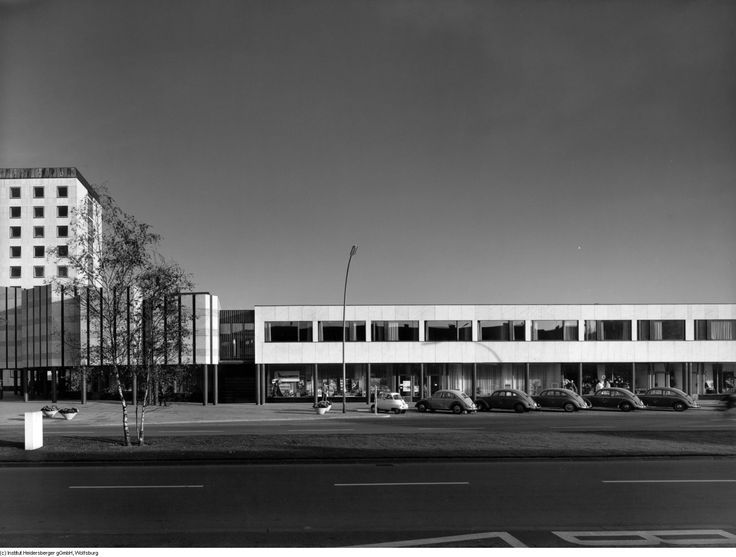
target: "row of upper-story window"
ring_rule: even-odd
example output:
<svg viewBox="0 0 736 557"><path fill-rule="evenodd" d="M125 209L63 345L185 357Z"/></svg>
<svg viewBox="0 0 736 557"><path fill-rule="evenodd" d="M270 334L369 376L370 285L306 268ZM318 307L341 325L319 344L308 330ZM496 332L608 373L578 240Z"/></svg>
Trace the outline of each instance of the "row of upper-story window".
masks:
<svg viewBox="0 0 736 557"><path fill-rule="evenodd" d="M9 279L19 279L23 278L22 270L22 266L9 266ZM33 278L46 278L46 266L41 265L33 266ZM56 276L59 278L67 278L69 275L68 266L64 265L56 265Z"/></svg>
<svg viewBox="0 0 736 557"><path fill-rule="evenodd" d="M477 324L477 341L578 341L580 322L576 320L533 320L530 324L530 338L526 339L526 322L522 320L479 320ZM583 320L583 341L632 341L632 320ZM473 340L473 322L468 320L444 320L440 321L424 321L424 342L446 341L469 342ZM265 342L314 342L313 325L311 321L265 321ZM371 321L371 342L419 341L420 321ZM685 340L685 320L635 320L638 340ZM736 320L695 320L695 340L736 340ZM319 342L341 342L343 338L343 321L319 321L317 326ZM349 342L366 342L366 321L345 321L345 340Z"/></svg>
<svg viewBox="0 0 736 557"><path fill-rule="evenodd" d="M22 237L22 226L9 226L9 235L11 239L17 239ZM69 225L60 225L56 227L57 237L61 238L65 238L69 237ZM46 233L45 226L33 226L33 238L42 238L46 237Z"/></svg>
<svg viewBox="0 0 736 557"><path fill-rule="evenodd" d="M12 219L20 219L22 216L22 206L9 206L9 217ZM69 218L69 205L56 205L57 218ZM45 210L45 206L33 206L33 218L45 218L46 214Z"/></svg>
<svg viewBox="0 0 736 557"><path fill-rule="evenodd" d="M9 199L22 199L22 190L21 186L9 186ZM33 186L33 199L41 199L46 197L46 188L43 186ZM68 196L69 186L56 186L56 198L67 198Z"/></svg>

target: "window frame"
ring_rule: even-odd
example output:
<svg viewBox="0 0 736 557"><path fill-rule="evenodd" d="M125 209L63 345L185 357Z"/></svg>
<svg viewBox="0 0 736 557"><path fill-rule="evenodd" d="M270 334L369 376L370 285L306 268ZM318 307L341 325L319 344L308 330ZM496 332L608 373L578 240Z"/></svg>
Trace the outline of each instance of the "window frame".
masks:
<svg viewBox="0 0 736 557"><path fill-rule="evenodd" d="M10 266L9 269L9 278L12 279L18 279L22 278L22 267L20 266ZM17 271L17 274L14 273Z"/></svg>
<svg viewBox="0 0 736 557"><path fill-rule="evenodd" d="M33 186L33 198L36 199L41 199L45 198L45 190L44 186ZM39 194L40 191L40 196Z"/></svg>
<svg viewBox="0 0 736 557"><path fill-rule="evenodd" d="M68 192L69 186L57 186L57 198L68 198ZM62 195L61 191L62 192L63 190L64 194Z"/></svg>
<svg viewBox="0 0 736 557"><path fill-rule="evenodd" d="M472 342L472 332L473 324L472 320L425 320L425 342ZM431 338L430 330L443 331L452 331L454 323L454 339L447 336L447 338ZM433 328L433 324L440 324L442 323L449 325L447 329L442 329L436 325ZM460 338L467 335L469 333L470 338ZM463 335L460 333L468 331Z"/></svg>
<svg viewBox="0 0 736 557"><path fill-rule="evenodd" d="M19 186L9 186L9 199L21 199L21 187Z"/></svg>
<svg viewBox="0 0 736 557"><path fill-rule="evenodd" d="M35 266L34 264L33 269L33 278L45 278L45 266Z"/></svg>

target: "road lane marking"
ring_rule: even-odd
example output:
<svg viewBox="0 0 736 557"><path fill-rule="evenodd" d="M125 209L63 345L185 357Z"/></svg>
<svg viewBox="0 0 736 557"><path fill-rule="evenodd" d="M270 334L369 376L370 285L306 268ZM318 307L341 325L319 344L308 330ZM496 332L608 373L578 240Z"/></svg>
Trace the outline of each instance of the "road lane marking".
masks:
<svg viewBox="0 0 736 557"><path fill-rule="evenodd" d="M101 486L69 486L69 489L180 489L199 488L203 488L205 485L105 485Z"/></svg>
<svg viewBox="0 0 736 557"><path fill-rule="evenodd" d="M619 546L650 546L663 544L684 545L704 545L733 544L736 540L736 536L723 530L656 530L654 531L581 531L571 532L553 531L552 533L565 541L576 545L606 547Z"/></svg>
<svg viewBox="0 0 736 557"><path fill-rule="evenodd" d="M373 483L340 483L332 484L336 487L345 487L368 486L415 486L438 485L470 485L470 482L377 482Z"/></svg>
<svg viewBox="0 0 736 557"><path fill-rule="evenodd" d="M578 426L554 426L549 429L564 429L589 430L604 429L618 427L613 425L602 425L598 426L592 425L582 425Z"/></svg>
<svg viewBox="0 0 736 557"><path fill-rule="evenodd" d="M286 431L288 432L340 432L355 431L355 429L328 429L319 428L315 429L292 429Z"/></svg>
<svg viewBox="0 0 736 557"><path fill-rule="evenodd" d="M483 533L430 538L429 538L380 543L358 546L353 547L406 547L424 545L428 545L466 541L494 538L497 538L502 540L512 547L528 547L508 532L487 532Z"/></svg>
<svg viewBox="0 0 736 557"><path fill-rule="evenodd" d="M736 479L664 479L658 480L605 480L601 483L673 483L735 483Z"/></svg>

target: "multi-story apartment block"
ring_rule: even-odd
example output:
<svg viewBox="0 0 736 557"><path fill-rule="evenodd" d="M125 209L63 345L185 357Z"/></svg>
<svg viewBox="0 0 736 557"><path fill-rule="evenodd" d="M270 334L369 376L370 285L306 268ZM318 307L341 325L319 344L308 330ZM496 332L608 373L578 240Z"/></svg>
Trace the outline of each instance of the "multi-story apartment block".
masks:
<svg viewBox="0 0 736 557"><path fill-rule="evenodd" d="M65 254L74 249L72 243L75 209L80 209L90 217L78 221L83 223L80 237L94 244L99 228L99 206L97 194L84 177L73 167L57 168L26 168L0 169L0 237L4 238L0 254L0 284L4 286L28 288L45 284L53 277L74 277L74 270L65 263ZM51 248L58 248L58 258L49 256Z"/></svg>

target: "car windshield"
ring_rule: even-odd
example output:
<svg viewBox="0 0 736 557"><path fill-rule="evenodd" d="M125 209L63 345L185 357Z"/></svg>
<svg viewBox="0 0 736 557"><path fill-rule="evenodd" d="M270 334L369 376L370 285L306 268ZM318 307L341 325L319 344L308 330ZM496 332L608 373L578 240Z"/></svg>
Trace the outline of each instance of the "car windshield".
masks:
<svg viewBox="0 0 736 557"><path fill-rule="evenodd" d="M402 397L398 394L394 394L391 398L395 400L402 400Z"/></svg>
<svg viewBox="0 0 736 557"><path fill-rule="evenodd" d="M469 398L468 395L463 392L461 392L459 396L461 396L459 397L463 399L467 399Z"/></svg>

